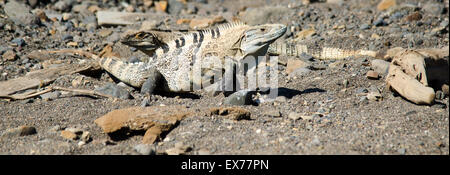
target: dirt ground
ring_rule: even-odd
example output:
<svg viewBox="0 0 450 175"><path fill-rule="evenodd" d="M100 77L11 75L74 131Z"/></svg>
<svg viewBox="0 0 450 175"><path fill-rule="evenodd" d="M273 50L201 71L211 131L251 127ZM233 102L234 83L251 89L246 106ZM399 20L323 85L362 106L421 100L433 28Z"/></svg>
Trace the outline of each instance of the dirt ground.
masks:
<svg viewBox="0 0 450 175"><path fill-rule="evenodd" d="M49 18L56 17L56 22L31 22L24 20L25 26L13 22L4 8L9 1L0 0L0 56L11 49L17 56L13 59L0 58L0 82L24 76L28 72L48 66L48 62L30 58L29 54L37 50L54 50L66 48L77 48L98 54L107 44L112 44L115 51L125 58L135 57L145 59L146 55L136 49L125 46L118 41L125 31L140 28L143 22L162 29L189 29L189 24L176 24L177 19L212 18L219 15L230 21L237 17L250 24L279 23L288 25L288 31L280 40L297 38L300 32L306 29L315 29L315 34L300 41L318 47L336 47L346 49L366 49L382 51L395 47L412 48L441 48L449 45L449 0L397 0L395 4L409 7L389 13L376 9L380 1L352 0L305 1L283 0L228 1L216 0L168 0L167 12L159 12L154 5L158 0L149 5L137 0L123 1L39 0L18 2L28 6L35 15L40 8ZM324 60L314 59L311 63L316 69L295 78L289 77L285 72L286 66L279 65L279 78L280 96L276 101L239 106L251 111L251 119L237 121L219 117L197 116L186 118L151 147L159 154L180 144L191 147L185 154L379 154L449 154L449 95L431 105L417 105L386 89L384 76L377 80L368 79L365 74L371 69L369 64L375 57L359 56L336 60ZM36 98L12 101L0 99L0 154L144 154L135 147L140 144L144 133L136 133L119 140L113 140L93 121L113 110L141 105L145 97L136 90L131 88L130 93L133 99L124 100L71 95L62 92L57 98L49 99ZM149 106L172 105L182 105L190 107L223 107L224 93L214 96L201 90L188 95L152 94L148 102ZM105 71L92 73L65 75L57 79L51 84L70 88L91 89L115 82ZM155 18L139 20L135 24L124 26L101 26L96 23L95 10L138 12L158 14ZM91 134L91 139L86 143L61 137L61 131L65 128L78 128ZM53 54L51 59L58 63L77 62L86 57L70 54ZM7 135L8 130L24 125L34 127L37 133L24 136ZM379 89L383 98L374 102L361 96L361 92ZM290 113L315 116L310 120L292 120ZM295 57L280 56L280 60L299 59ZM73 81L80 79L84 82L74 87ZM268 114L281 113L280 117ZM68 42L77 42L74 47ZM271 10L279 7L285 10ZM432 30L441 27L441 31Z"/></svg>

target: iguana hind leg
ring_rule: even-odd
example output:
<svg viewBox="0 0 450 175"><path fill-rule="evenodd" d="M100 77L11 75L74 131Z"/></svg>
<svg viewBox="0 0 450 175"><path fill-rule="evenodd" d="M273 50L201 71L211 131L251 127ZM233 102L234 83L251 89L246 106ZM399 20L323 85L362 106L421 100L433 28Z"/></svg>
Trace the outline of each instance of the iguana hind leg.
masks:
<svg viewBox="0 0 450 175"><path fill-rule="evenodd" d="M156 86L159 81L162 77L160 73L156 68L142 62L130 63L109 57L107 58L100 58L99 62L100 66L122 82L126 83L134 87L141 88L141 93L152 93Z"/></svg>

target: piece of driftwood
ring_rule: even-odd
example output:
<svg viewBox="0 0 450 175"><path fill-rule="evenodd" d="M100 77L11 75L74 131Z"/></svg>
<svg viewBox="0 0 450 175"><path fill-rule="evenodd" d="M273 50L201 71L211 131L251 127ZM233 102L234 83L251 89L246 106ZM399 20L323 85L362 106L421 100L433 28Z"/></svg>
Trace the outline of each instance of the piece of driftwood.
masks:
<svg viewBox="0 0 450 175"><path fill-rule="evenodd" d="M387 87L394 90L407 99L417 104L429 104L433 103L435 97L435 93L433 89L422 84L418 81L402 71L401 67L391 64L389 69L389 73L386 80L387 82Z"/></svg>
<svg viewBox="0 0 450 175"><path fill-rule="evenodd" d="M23 77L21 77L5 81L0 81L0 97L6 97L16 93L22 91L33 88L42 87L52 82L62 75L66 75L80 72L88 70L92 68L92 65L88 64L73 64L67 65L47 69L43 69L34 71L28 73Z"/></svg>
<svg viewBox="0 0 450 175"><path fill-rule="evenodd" d="M32 91L28 91L24 93L19 94L15 94L6 96L0 96L0 98L4 98L12 100L22 100L30 98L33 98L40 95L56 90L69 92L76 93L76 95L85 95L97 98L99 97L103 97L116 99L116 97L106 94L92 90L83 89L79 89L67 88L55 86L56 87L49 87L45 89L40 91L36 90Z"/></svg>
<svg viewBox="0 0 450 175"><path fill-rule="evenodd" d="M408 100L417 104L431 104L434 102L435 94L433 87L438 89L449 83L448 50L448 46L441 49L422 49L412 50L400 48L395 48L388 51L388 55L394 55L389 68L389 72L386 79L386 83L388 88L397 92Z"/></svg>
<svg viewBox="0 0 450 175"><path fill-rule="evenodd" d="M101 69L98 64L92 64L91 61L85 61L85 62L66 65L45 69L38 70L27 73L24 77L21 77L5 81L0 82L0 98L6 98L15 100L22 99L31 98L38 95L45 93L45 92L30 91L25 93L17 94L16 93L33 88L42 87L49 84L55 80L59 77L63 75L67 75L87 71L93 71ZM34 51L34 53L38 55L35 59L43 60L50 57L49 54L57 54L66 53L79 55L83 57L87 57L93 59L98 59L98 56L94 54L85 51L72 49L61 49L63 50L49 51L42 50ZM87 95L91 95L105 96L105 94L99 94L83 92Z"/></svg>
<svg viewBox="0 0 450 175"><path fill-rule="evenodd" d="M400 67L403 72L410 76L411 76L416 79L421 83L426 86L428 86L428 81L427 79L425 67L426 67L425 62L425 58L423 55L416 51L412 50L406 50L399 54L392 60L391 65L396 65Z"/></svg>

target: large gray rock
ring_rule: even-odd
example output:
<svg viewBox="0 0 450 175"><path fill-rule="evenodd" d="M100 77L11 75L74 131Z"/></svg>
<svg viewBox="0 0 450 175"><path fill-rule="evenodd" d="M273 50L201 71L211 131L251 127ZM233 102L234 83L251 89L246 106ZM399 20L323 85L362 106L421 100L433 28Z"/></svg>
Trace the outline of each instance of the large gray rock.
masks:
<svg viewBox="0 0 450 175"><path fill-rule="evenodd" d="M130 93L124 88L111 83L109 83L106 85L95 89L95 91L110 95L121 99L130 99L131 97Z"/></svg>
<svg viewBox="0 0 450 175"><path fill-rule="evenodd" d="M386 61L380 59L376 59L371 61L371 68L375 71L381 74L386 75L387 75L390 63Z"/></svg>
<svg viewBox="0 0 450 175"><path fill-rule="evenodd" d="M4 5L4 10L6 14L9 18L12 21L17 25L27 26L30 25L36 25L40 23L40 21L38 17L30 12L30 8L26 5L22 3L19 3L15 1L10 1Z"/></svg>
<svg viewBox="0 0 450 175"><path fill-rule="evenodd" d="M248 105L252 104L252 98L251 100L252 93L255 91L245 90L241 90L232 94L226 98L225 97L224 104L235 105Z"/></svg>

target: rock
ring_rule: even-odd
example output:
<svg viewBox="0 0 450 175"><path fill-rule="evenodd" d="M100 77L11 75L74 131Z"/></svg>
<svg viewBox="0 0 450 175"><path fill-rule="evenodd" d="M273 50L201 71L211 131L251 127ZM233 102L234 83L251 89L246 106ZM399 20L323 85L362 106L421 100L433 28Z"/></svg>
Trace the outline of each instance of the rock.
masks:
<svg viewBox="0 0 450 175"><path fill-rule="evenodd" d="M4 137L12 137L23 136L32 135L37 133L36 128L32 126L28 126L24 125L25 126L19 126L19 127L6 130L1 136Z"/></svg>
<svg viewBox="0 0 450 175"><path fill-rule="evenodd" d="M421 16L420 12L415 12L412 14L407 16L406 19L406 20L411 22L412 21L416 21L422 19L422 14Z"/></svg>
<svg viewBox="0 0 450 175"><path fill-rule="evenodd" d="M379 26L384 26L388 24L383 20L385 19L379 18L373 22L373 25L378 27Z"/></svg>
<svg viewBox="0 0 450 175"><path fill-rule="evenodd" d="M369 92L367 95L367 99L373 101L380 101L378 100L382 99L382 95L378 92Z"/></svg>
<svg viewBox="0 0 450 175"><path fill-rule="evenodd" d="M131 97L130 93L124 88L111 83L107 83L107 84L101 87L95 89L95 91L109 95L113 96L117 98L124 99L130 99Z"/></svg>
<svg viewBox="0 0 450 175"><path fill-rule="evenodd" d="M316 31L313 29L304 29L306 30L302 30L302 31L297 33L295 36L295 38L300 40L303 39L310 37L316 34Z"/></svg>
<svg viewBox="0 0 450 175"><path fill-rule="evenodd" d="M220 107L218 108L211 108L210 110L210 114L213 115L218 115L223 116L229 119L234 120L244 120L242 119L249 120L251 117L251 113L247 110L242 108L236 107Z"/></svg>
<svg viewBox="0 0 450 175"><path fill-rule="evenodd" d="M76 144L80 147L85 145L87 143L85 141L81 141Z"/></svg>
<svg viewBox="0 0 450 175"><path fill-rule="evenodd" d="M83 131L80 138L81 138L82 141L86 143L92 140L90 132L86 131Z"/></svg>
<svg viewBox="0 0 450 175"><path fill-rule="evenodd" d="M133 5L130 5L125 8L126 12L135 12L135 9Z"/></svg>
<svg viewBox="0 0 450 175"><path fill-rule="evenodd" d="M78 135L73 132L67 130L63 130L62 132L61 130L61 136L66 139L72 140L76 140L78 139Z"/></svg>
<svg viewBox="0 0 450 175"><path fill-rule="evenodd" d="M275 17L284 16L288 14L294 13L292 9L286 7L278 6L274 7L270 7L264 6L266 7L252 8L247 8L246 11L239 13L239 16L242 21L250 25L253 25L264 24L268 23L270 18Z"/></svg>
<svg viewBox="0 0 450 175"><path fill-rule="evenodd" d="M314 119L314 115L302 115L299 117L303 120L313 120Z"/></svg>
<svg viewBox="0 0 450 175"><path fill-rule="evenodd" d="M368 71L366 75L367 78L369 79L373 79L374 80L379 79L379 75L378 72L374 71Z"/></svg>
<svg viewBox="0 0 450 175"><path fill-rule="evenodd" d="M65 41L73 41L73 36L69 34L66 34L62 36L62 40Z"/></svg>
<svg viewBox="0 0 450 175"><path fill-rule="evenodd" d="M45 101L57 99L61 94L59 91L53 91L55 92L50 92L40 95L41 99Z"/></svg>
<svg viewBox="0 0 450 175"><path fill-rule="evenodd" d="M134 145L134 150L142 155L154 155L156 154L156 150L154 145L148 144L139 144L135 146Z"/></svg>
<svg viewBox="0 0 450 175"><path fill-rule="evenodd" d="M221 23L225 21L226 20L222 17L224 16L216 16L212 18L195 18L191 20L190 19L189 27L192 29L203 29L209 27L218 23Z"/></svg>
<svg viewBox="0 0 450 175"><path fill-rule="evenodd" d="M37 25L41 22L40 21L39 17L36 16L31 13L29 7L22 3L19 3L15 1L10 1L4 5L4 9L5 13L10 19L12 21L17 25L27 26L32 25Z"/></svg>
<svg viewBox="0 0 450 175"><path fill-rule="evenodd" d="M396 0L383 0L377 5L377 9L380 11L382 11L393 7L396 6Z"/></svg>
<svg viewBox="0 0 450 175"><path fill-rule="evenodd" d="M370 64L372 69L380 74L385 75L389 74L388 73L390 63L386 61L379 59L374 59L376 60L372 60Z"/></svg>
<svg viewBox="0 0 450 175"><path fill-rule="evenodd" d="M301 117L302 116L298 113L294 112L291 112L288 114L288 118L294 120L294 121L300 119Z"/></svg>
<svg viewBox="0 0 450 175"><path fill-rule="evenodd" d="M192 148L183 144L182 142L177 142L176 144L175 142L174 148L167 149L165 152L169 155L179 155L183 154L192 150Z"/></svg>
<svg viewBox="0 0 450 175"><path fill-rule="evenodd" d="M39 2L39 0L27 0L29 5L33 8L37 6Z"/></svg>
<svg viewBox="0 0 450 175"><path fill-rule="evenodd" d="M156 1L158 2L154 2L156 10L162 12L166 12L168 4L168 2L166 1Z"/></svg>
<svg viewBox="0 0 450 175"><path fill-rule="evenodd" d="M405 155L406 153L406 149L404 148L400 148L402 149L398 149L397 152L402 155Z"/></svg>
<svg viewBox="0 0 450 175"><path fill-rule="evenodd" d="M84 77L82 76L78 76L74 78L71 83L72 85L72 87L76 87L83 86L86 82L85 80L84 82Z"/></svg>
<svg viewBox="0 0 450 175"><path fill-rule="evenodd" d="M444 28L445 28L449 25L449 21L447 20L445 20L441 22L439 26L439 27Z"/></svg>
<svg viewBox="0 0 450 175"><path fill-rule="evenodd" d="M82 13L86 14L86 12L90 12L88 10L88 5L84 4L79 4L75 5L72 7L72 11L78 13Z"/></svg>
<svg viewBox="0 0 450 175"><path fill-rule="evenodd" d="M367 24L362 24L360 27L361 30L365 30L370 29L370 26Z"/></svg>
<svg viewBox="0 0 450 175"><path fill-rule="evenodd" d="M186 12L188 14L196 14L198 10L197 7L192 4L188 4Z"/></svg>
<svg viewBox="0 0 450 175"><path fill-rule="evenodd" d="M103 28L105 29L101 29L98 33L98 35L102 37L106 37L110 35L113 31L112 30L108 28Z"/></svg>
<svg viewBox="0 0 450 175"><path fill-rule="evenodd" d="M270 117L274 117L277 118L282 117L282 116L279 110L271 110L264 113L264 115L266 115Z"/></svg>
<svg viewBox="0 0 450 175"><path fill-rule="evenodd" d="M10 42L14 43L15 46L21 47L25 45L26 44L24 40L21 38L16 38L14 39Z"/></svg>
<svg viewBox="0 0 450 175"><path fill-rule="evenodd" d="M33 99L26 99L19 102L22 104L33 103Z"/></svg>
<svg viewBox="0 0 450 175"><path fill-rule="evenodd" d="M54 4L54 8L57 10L62 11L69 11L71 6L71 4L70 0L60 0Z"/></svg>
<svg viewBox="0 0 450 175"><path fill-rule="evenodd" d="M289 59L287 62L286 73L290 74L291 73L295 71L296 69L309 67L310 65L310 64L304 61L296 59Z"/></svg>
<svg viewBox="0 0 450 175"><path fill-rule="evenodd" d="M445 10L445 6L443 4L435 3L428 1L427 4L426 2L422 8L426 13L429 13L433 15L438 16L442 14L444 14Z"/></svg>
<svg viewBox="0 0 450 175"><path fill-rule="evenodd" d="M398 20L396 19L400 19L405 15L401 12L397 12L395 13L389 17L391 18L389 19Z"/></svg>
<svg viewBox="0 0 450 175"><path fill-rule="evenodd" d="M172 15L179 15L181 11L185 6L182 2L179 1L181 0L168 0L169 7L167 7L167 11Z"/></svg>
<svg viewBox="0 0 450 175"><path fill-rule="evenodd" d="M212 153L206 149L202 148L198 150L197 153L199 155L209 155Z"/></svg>
<svg viewBox="0 0 450 175"><path fill-rule="evenodd" d="M99 118L93 122L102 128L103 132L110 134L120 130L125 131L146 131L143 138L142 142L147 144L151 144L155 142L159 138L161 133L170 131L179 121L188 116L192 114L192 109L181 106L154 106L145 108L139 107L134 107L122 109L114 110ZM126 135L128 134L121 132L118 134L122 133Z"/></svg>
<svg viewBox="0 0 450 175"><path fill-rule="evenodd" d="M62 19L65 21L67 21L73 18L73 15L70 13L63 13L62 15Z"/></svg>
<svg viewBox="0 0 450 175"><path fill-rule="evenodd" d="M370 92L365 88L359 88L355 90L356 95L357 94L362 94Z"/></svg>
<svg viewBox="0 0 450 175"><path fill-rule="evenodd" d="M89 12L90 11L91 13L95 13L101 10L102 9L98 6L96 5L92 5L87 8Z"/></svg>
<svg viewBox="0 0 450 175"><path fill-rule="evenodd" d="M7 51L3 53L2 58L3 60L8 61L13 61L17 59L17 54L12 50L7 50Z"/></svg>
<svg viewBox="0 0 450 175"><path fill-rule="evenodd" d="M49 130L49 132L55 132L59 131L63 129L60 125L54 125L56 126L52 126Z"/></svg>
<svg viewBox="0 0 450 175"><path fill-rule="evenodd" d="M190 19L180 18L182 19L178 19L176 22L176 24L180 25L181 24L189 24L191 21L191 19Z"/></svg>
<svg viewBox="0 0 450 175"><path fill-rule="evenodd" d="M236 92L235 92L229 96L224 99L224 104L233 105L249 105L253 103L252 99L252 95L254 92L255 91L245 90L241 90Z"/></svg>
<svg viewBox="0 0 450 175"><path fill-rule="evenodd" d="M143 3L146 8L150 8L153 4L153 0L144 0L144 2Z"/></svg>

